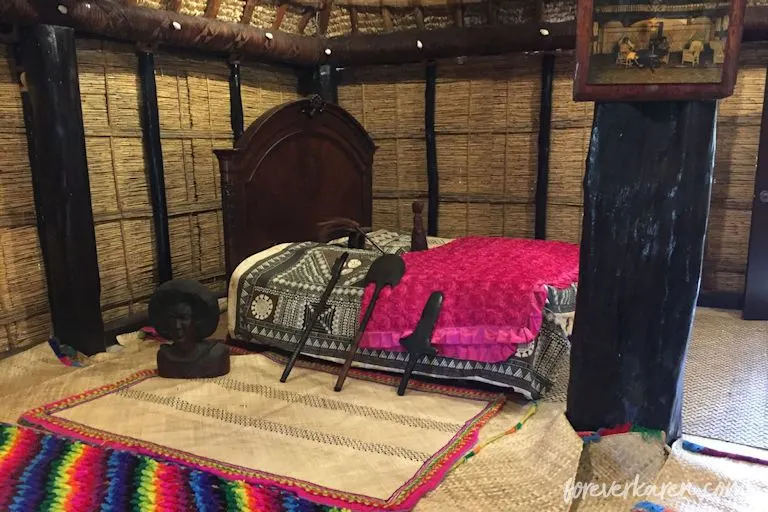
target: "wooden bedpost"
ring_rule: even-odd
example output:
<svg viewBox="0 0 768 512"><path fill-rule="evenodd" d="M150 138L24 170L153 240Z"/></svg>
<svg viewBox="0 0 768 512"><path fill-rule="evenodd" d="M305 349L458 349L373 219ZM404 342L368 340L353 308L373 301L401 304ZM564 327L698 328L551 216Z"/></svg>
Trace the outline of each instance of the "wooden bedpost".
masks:
<svg viewBox="0 0 768 512"><path fill-rule="evenodd" d="M665 431L670 442L680 434L683 369L699 288L710 197L715 147L716 106L715 101L688 102L597 103L584 185L585 195L578 298L572 342L571 371L566 414L576 430L592 430L627 423Z"/></svg>

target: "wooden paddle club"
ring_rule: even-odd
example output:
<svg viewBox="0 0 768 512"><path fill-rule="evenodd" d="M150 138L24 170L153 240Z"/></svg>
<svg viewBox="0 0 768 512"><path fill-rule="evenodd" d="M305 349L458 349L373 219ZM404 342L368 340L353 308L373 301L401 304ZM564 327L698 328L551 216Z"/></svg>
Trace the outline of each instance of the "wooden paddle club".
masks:
<svg viewBox="0 0 768 512"><path fill-rule="evenodd" d="M397 285L400 281L405 271L405 265L403 260L400 256L392 254L384 254L373 262L366 275L364 282L366 286L374 282L375 286L372 298L366 309L355 337L344 364L339 375L334 390L338 392L341 391L347 375L360 344L361 340L374 309L380 294L384 287Z"/></svg>
<svg viewBox="0 0 768 512"><path fill-rule="evenodd" d="M404 373L397 392L398 396L403 396L407 387L411 374L420 358L425 355L433 357L437 354L437 350L430 342L435 327L442 307L444 297L442 292L436 291L430 295L427 301L417 325L412 334L400 340L400 344L408 350L409 358Z"/></svg>
<svg viewBox="0 0 768 512"><path fill-rule="evenodd" d="M349 252L344 252L335 261L331 271L331 277L322 295L318 304L302 334L280 378L280 382L285 383L300 353L308 340L310 334L321 314L326 308L328 300L332 291L338 282L344 265L349 256Z"/></svg>

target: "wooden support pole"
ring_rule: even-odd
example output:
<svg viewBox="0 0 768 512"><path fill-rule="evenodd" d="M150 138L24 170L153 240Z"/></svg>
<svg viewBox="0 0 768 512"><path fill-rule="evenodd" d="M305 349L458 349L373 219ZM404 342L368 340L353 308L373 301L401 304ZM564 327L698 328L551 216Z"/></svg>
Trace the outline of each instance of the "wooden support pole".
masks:
<svg viewBox="0 0 768 512"><path fill-rule="evenodd" d="M288 8L288 3L282 3L277 7L276 12L275 19L272 25L272 30L279 30L284 18Z"/></svg>
<svg viewBox="0 0 768 512"><path fill-rule="evenodd" d="M585 193L578 296L572 346L567 415L575 430L592 430L628 423L667 432L669 442L680 435L683 369L699 288L709 207L715 148L716 105L715 101L693 102L597 103L584 185Z"/></svg>
<svg viewBox="0 0 768 512"><path fill-rule="evenodd" d="M745 282L743 317L746 320L768 320L768 88L766 88L763 105L761 130L756 170L748 255L748 261Z"/></svg>
<svg viewBox="0 0 768 512"><path fill-rule="evenodd" d="M230 63L229 91L230 93L230 114L234 143L236 144L244 132L244 115L242 102L241 87L240 66L238 62L234 61Z"/></svg>
<svg viewBox="0 0 768 512"><path fill-rule="evenodd" d="M320 11L318 19L318 33L322 36L326 36L330 18L330 16L333 5L333 0L326 0L326 3Z"/></svg>
<svg viewBox="0 0 768 512"><path fill-rule="evenodd" d="M53 334L61 342L87 355L104 351L104 328L100 307L100 281L81 105L74 32L72 28L44 25L38 25L23 32L19 52L27 90L24 103L39 237L46 273Z"/></svg>
<svg viewBox="0 0 768 512"><path fill-rule="evenodd" d="M164 177L164 168L161 141L154 62L154 55L149 52L141 51L138 53L139 75L141 86L141 108L142 138L149 181L157 259L158 275L159 283L163 283L172 279L172 270L169 229Z"/></svg>
<svg viewBox="0 0 768 512"><path fill-rule="evenodd" d="M535 239L546 239L546 228L550 150L552 107L553 82L555 58L553 55L543 55L542 60L540 106L537 163L537 178L535 200Z"/></svg>
<svg viewBox="0 0 768 512"><path fill-rule="evenodd" d="M438 236L438 218L440 197L435 128L436 94L436 66L435 62L428 62L426 68L425 93L425 136L427 171L428 189L428 201L427 232L428 236Z"/></svg>

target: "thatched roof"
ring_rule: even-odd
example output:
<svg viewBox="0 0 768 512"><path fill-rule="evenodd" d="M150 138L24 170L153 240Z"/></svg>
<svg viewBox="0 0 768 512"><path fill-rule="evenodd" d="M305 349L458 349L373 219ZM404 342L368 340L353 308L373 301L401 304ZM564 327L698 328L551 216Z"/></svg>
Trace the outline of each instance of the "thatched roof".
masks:
<svg viewBox="0 0 768 512"><path fill-rule="evenodd" d="M294 0L287 1L273 0L137 0L137 5L155 9L163 9L193 16L203 16L229 22L249 25L259 28L306 35L324 35L334 37L359 33L363 34L380 33L413 29L430 29L454 26L464 27L492 24L512 25L535 20L551 22L568 21L575 19L575 0L560 0L542 3L536 0Z"/></svg>

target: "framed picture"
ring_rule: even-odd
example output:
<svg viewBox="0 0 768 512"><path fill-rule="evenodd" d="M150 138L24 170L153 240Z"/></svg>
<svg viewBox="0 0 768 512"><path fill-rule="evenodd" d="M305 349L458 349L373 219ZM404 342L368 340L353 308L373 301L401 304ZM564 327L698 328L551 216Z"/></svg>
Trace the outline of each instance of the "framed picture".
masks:
<svg viewBox="0 0 768 512"><path fill-rule="evenodd" d="M700 100L722 98L731 95L735 84L745 5L745 0L672 0L578 0L576 53L577 63L574 84L574 100L579 101L597 101Z"/></svg>

